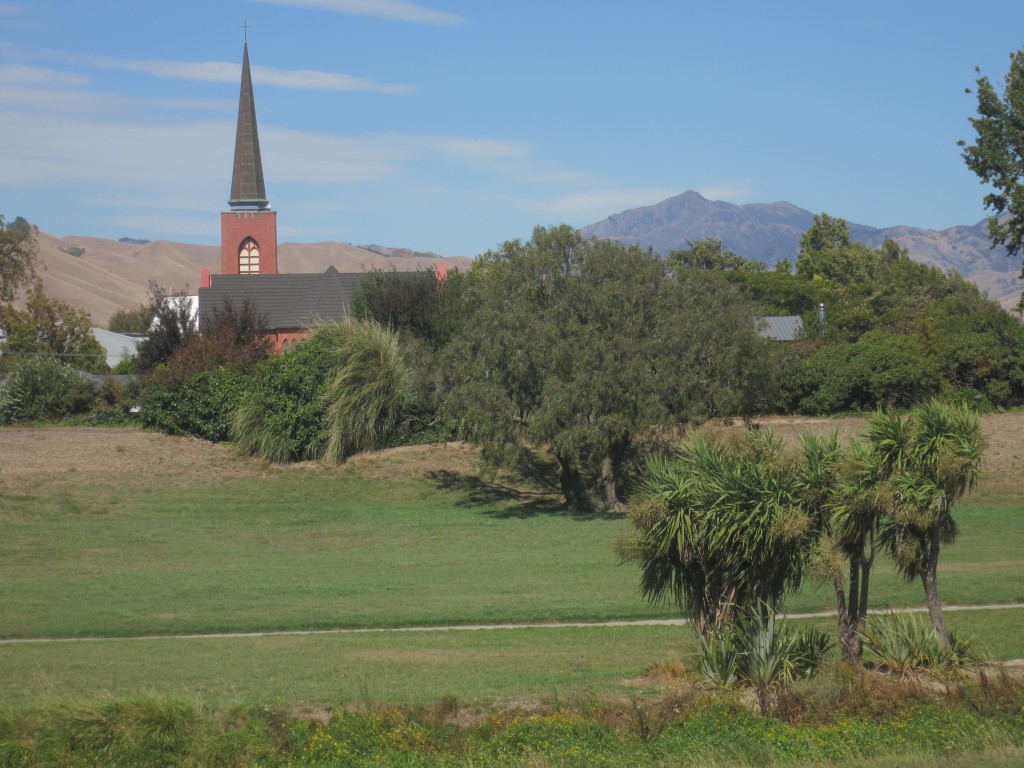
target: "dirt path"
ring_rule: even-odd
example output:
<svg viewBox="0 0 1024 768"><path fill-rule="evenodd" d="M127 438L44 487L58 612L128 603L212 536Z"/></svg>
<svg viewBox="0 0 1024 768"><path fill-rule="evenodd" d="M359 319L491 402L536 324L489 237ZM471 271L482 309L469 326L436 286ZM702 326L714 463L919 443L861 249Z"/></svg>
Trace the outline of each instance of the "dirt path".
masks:
<svg viewBox="0 0 1024 768"><path fill-rule="evenodd" d="M688 618L673 619L617 620L598 622L559 622L491 624L440 626L417 626L382 628L345 628L310 630L286 630L226 633L151 635L117 637L35 638L0 639L0 645L12 645L169 640L234 639L245 639L269 637L366 634L461 632L475 632L500 630L631 627L656 626L686 626L689 622ZM992 604L988 605L971 605L943 606L945 612L992 610L1013 610L1024 609L1024 604ZM806 619L835 617L835 611L819 612L788 615L790 619ZM927 613L927 607L914 607L892 611L896 613ZM871 613L884 615L890 611L875 611Z"/></svg>

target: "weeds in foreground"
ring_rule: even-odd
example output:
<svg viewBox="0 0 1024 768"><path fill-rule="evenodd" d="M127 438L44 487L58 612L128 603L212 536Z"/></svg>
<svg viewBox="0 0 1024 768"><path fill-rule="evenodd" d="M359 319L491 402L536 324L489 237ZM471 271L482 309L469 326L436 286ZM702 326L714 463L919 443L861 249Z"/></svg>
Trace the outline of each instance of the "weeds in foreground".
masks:
<svg viewBox="0 0 1024 768"><path fill-rule="evenodd" d="M586 699L579 705L539 706L530 711L466 708L450 697L420 709L363 705L351 710L275 710L260 706L214 712L197 702L149 696L126 700L57 703L36 710L0 713L0 766L172 766L255 765L273 768L288 766L524 766L793 765L875 760L949 759L992 751L1020 756L1024 743L1024 686L1005 675L987 675L970 684L927 696L920 685L836 664L815 680L798 681L782 695L776 717L761 716L740 705L735 695L703 693L652 698L634 695L624 703Z"/></svg>

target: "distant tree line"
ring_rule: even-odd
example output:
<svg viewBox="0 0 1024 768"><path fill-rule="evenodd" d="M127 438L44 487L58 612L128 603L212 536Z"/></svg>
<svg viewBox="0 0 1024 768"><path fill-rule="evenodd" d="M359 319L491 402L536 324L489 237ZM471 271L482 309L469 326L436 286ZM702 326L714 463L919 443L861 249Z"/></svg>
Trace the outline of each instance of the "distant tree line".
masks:
<svg viewBox="0 0 1024 768"><path fill-rule="evenodd" d="M649 250L612 241L586 240L570 226L537 227L528 241L513 240L480 256L467 272L367 273L353 302L353 321L347 329L316 329L306 348L271 358L260 334L262 320L249 305L219 307L205 333L199 334L186 306L152 285L148 304L114 314L112 328L149 334L133 365L148 381L142 393L142 418L152 427L238 442L247 450L275 461L345 456L368 447L457 437L476 443L492 465L516 465L539 449L549 453L566 504L577 509L618 509L626 502L637 467L688 427L714 419L750 419L762 413L795 412L817 414L912 406L940 394L979 407L1007 407L1024 403L1024 327L959 276L914 262L891 240L876 250L850 240L846 222L821 214L802 239L800 253L771 270L705 239L660 259ZM795 342L772 341L757 334L761 317L798 314L805 330ZM30 334L37 345L46 338L37 319ZM70 317L50 325L72 329Z"/></svg>

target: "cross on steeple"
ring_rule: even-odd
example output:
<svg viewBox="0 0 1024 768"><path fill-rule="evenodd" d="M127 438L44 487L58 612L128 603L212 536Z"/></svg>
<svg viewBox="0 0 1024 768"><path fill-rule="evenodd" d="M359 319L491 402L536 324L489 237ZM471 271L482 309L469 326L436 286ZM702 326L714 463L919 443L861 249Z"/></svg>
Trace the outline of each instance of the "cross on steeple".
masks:
<svg viewBox="0 0 1024 768"><path fill-rule="evenodd" d="M253 26L247 24L247 19L244 19L242 25L239 26L244 29L244 41L247 45L247 30Z"/></svg>

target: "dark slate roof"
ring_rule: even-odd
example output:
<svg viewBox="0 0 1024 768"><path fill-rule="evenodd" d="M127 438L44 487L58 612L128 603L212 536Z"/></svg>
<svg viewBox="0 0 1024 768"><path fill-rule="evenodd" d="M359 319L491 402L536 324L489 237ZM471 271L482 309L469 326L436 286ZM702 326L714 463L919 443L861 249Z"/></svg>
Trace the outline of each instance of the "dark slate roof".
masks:
<svg viewBox="0 0 1024 768"><path fill-rule="evenodd" d="M366 273L340 273L332 266L322 273L303 274L247 275L211 275L211 288L199 288L199 317L201 330L205 318L229 298L237 309L248 298L259 313L266 316L266 330L307 328L320 322L340 322L347 318L355 289Z"/></svg>
<svg viewBox="0 0 1024 768"><path fill-rule="evenodd" d="M265 209L269 207L264 180L247 46L247 43L244 48L240 96L239 103L231 193L229 204L232 208L236 207Z"/></svg>
<svg viewBox="0 0 1024 768"><path fill-rule="evenodd" d="M779 341L793 341L798 339L803 331L803 323L800 316L769 316L759 318L758 333L761 337Z"/></svg>

